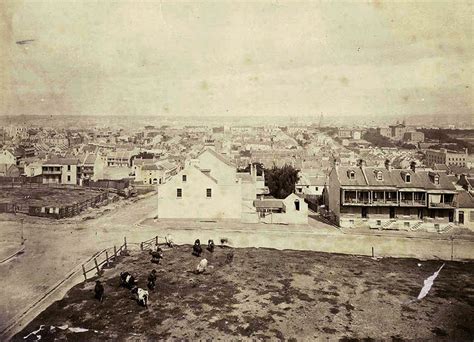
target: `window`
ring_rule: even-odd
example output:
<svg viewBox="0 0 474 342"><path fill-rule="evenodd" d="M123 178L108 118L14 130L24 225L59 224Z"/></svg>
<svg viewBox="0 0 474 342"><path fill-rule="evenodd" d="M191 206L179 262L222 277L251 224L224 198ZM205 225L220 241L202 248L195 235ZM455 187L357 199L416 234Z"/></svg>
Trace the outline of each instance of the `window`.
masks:
<svg viewBox="0 0 474 342"><path fill-rule="evenodd" d="M300 210L300 204L299 200L295 200L294 205L295 203L295 210L298 211Z"/></svg>
<svg viewBox="0 0 474 342"><path fill-rule="evenodd" d="M382 173L381 171L376 171L376 178L378 181L382 181L383 180Z"/></svg>
<svg viewBox="0 0 474 342"><path fill-rule="evenodd" d="M316 185L315 190L316 191L318 191L318 187Z"/></svg>
<svg viewBox="0 0 474 342"><path fill-rule="evenodd" d="M187 175L182 175L182 181L185 182L187 181Z"/></svg>
<svg viewBox="0 0 474 342"><path fill-rule="evenodd" d="M67 181L70 182L71 181L71 177L69 174L67 177Z"/></svg>
<svg viewBox="0 0 474 342"><path fill-rule="evenodd" d="M207 198L211 198L212 196L212 190L211 188L207 188L206 191L206 196Z"/></svg>
<svg viewBox="0 0 474 342"><path fill-rule="evenodd" d="M351 171L348 171L348 178L351 179L355 179L355 172L353 170L349 170Z"/></svg>
<svg viewBox="0 0 474 342"><path fill-rule="evenodd" d="M67 165L67 171L71 171L71 165Z"/></svg>
<svg viewBox="0 0 474 342"><path fill-rule="evenodd" d="M177 197L180 198L182 197L182 189L181 188L177 188Z"/></svg>
<svg viewBox="0 0 474 342"><path fill-rule="evenodd" d="M406 183L410 183L411 181L411 175L410 174L406 174L405 177L405 181Z"/></svg>
<svg viewBox="0 0 474 342"><path fill-rule="evenodd" d="M433 181L435 185L439 185L439 176L435 176L433 179Z"/></svg>

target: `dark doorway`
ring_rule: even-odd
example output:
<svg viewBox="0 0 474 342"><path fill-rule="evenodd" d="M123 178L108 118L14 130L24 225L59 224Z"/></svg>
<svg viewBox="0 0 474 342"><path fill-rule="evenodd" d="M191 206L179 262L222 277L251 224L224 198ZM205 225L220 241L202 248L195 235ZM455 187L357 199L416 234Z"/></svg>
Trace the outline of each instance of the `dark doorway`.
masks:
<svg viewBox="0 0 474 342"><path fill-rule="evenodd" d="M459 224L464 224L464 213L463 211L459 211Z"/></svg>
<svg viewBox="0 0 474 342"><path fill-rule="evenodd" d="M389 216L391 219L395 218L395 208L391 207L390 208Z"/></svg>
<svg viewBox="0 0 474 342"><path fill-rule="evenodd" d="M454 211L450 210L448 214L449 222L453 222L454 220Z"/></svg>
<svg viewBox="0 0 474 342"><path fill-rule="evenodd" d="M418 217L419 219L423 219L424 215L423 209L418 209Z"/></svg>
<svg viewBox="0 0 474 342"><path fill-rule="evenodd" d="M362 207L362 209L361 214L362 218L367 218L368 214L368 208L364 207Z"/></svg>

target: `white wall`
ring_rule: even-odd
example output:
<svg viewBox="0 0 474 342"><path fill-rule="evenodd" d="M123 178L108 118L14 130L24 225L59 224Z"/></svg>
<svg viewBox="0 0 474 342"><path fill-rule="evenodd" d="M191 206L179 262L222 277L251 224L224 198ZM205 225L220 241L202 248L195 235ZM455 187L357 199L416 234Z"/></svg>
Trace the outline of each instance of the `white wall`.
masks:
<svg viewBox="0 0 474 342"><path fill-rule="evenodd" d="M220 184L215 182L193 166L188 166L173 177L166 183L159 186L158 191L158 218L189 218L212 219L240 219L242 211L242 198L241 183L225 184ZM206 188L212 189L212 197L207 199L206 194ZM177 198L177 189L182 188L182 198ZM184 173L187 177L186 183L181 180Z"/></svg>

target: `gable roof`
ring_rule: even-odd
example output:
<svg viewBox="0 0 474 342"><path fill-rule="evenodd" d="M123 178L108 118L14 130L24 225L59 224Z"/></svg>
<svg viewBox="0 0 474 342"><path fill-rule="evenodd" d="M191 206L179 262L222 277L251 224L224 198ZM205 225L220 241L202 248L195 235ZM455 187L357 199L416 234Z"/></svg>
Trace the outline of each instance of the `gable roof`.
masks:
<svg viewBox="0 0 474 342"><path fill-rule="evenodd" d="M198 154L197 158L198 158L205 153L208 152L219 160L226 164L227 165L235 168L236 167L232 162L228 160L220 154L208 147Z"/></svg>

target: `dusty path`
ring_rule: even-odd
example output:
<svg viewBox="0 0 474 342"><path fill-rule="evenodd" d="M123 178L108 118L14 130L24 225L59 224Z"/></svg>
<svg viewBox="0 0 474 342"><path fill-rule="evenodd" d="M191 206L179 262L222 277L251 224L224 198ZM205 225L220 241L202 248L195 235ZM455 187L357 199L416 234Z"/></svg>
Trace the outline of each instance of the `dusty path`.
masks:
<svg viewBox="0 0 474 342"><path fill-rule="evenodd" d="M139 232L133 227L135 223L147 217L154 215L156 207L156 195L110 212L96 219L79 222L64 221L64 223L42 219L36 221L26 218L23 227L26 240L24 253L0 266L0 274L5 275L0 278L1 295L0 300L0 332L7 325L9 321L38 299L65 276L68 272L97 251L110 246L121 244L125 235L129 241L139 241L151 238L154 232ZM20 223L16 221L5 221L0 223L0 230L2 235L6 234L12 236L17 235L20 230Z"/></svg>

